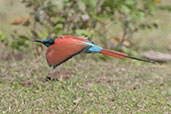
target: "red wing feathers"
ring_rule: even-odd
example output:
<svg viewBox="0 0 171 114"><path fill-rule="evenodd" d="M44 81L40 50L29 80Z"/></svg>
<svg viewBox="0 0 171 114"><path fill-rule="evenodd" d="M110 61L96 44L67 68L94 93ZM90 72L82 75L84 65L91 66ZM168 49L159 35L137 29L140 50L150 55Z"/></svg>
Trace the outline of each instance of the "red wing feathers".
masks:
<svg viewBox="0 0 171 114"><path fill-rule="evenodd" d="M56 44L53 45L48 48L46 55L47 61L49 65L54 67L54 68L59 65L71 58L76 55L80 53L86 49L90 47L89 45L85 44L81 41L72 40L72 42L69 40L70 41L66 40L62 40L60 43Z"/></svg>
<svg viewBox="0 0 171 114"><path fill-rule="evenodd" d="M75 39L88 42L92 42L89 40L89 38L82 36L74 36L68 35L65 35L61 36L62 39L69 38Z"/></svg>

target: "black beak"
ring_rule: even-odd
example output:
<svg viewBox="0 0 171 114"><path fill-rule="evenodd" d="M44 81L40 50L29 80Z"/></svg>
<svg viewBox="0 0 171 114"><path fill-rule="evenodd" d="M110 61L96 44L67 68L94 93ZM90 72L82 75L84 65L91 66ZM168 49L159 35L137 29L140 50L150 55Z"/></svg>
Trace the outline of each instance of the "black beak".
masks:
<svg viewBox="0 0 171 114"><path fill-rule="evenodd" d="M42 40L33 40L33 42L37 42L44 43Z"/></svg>

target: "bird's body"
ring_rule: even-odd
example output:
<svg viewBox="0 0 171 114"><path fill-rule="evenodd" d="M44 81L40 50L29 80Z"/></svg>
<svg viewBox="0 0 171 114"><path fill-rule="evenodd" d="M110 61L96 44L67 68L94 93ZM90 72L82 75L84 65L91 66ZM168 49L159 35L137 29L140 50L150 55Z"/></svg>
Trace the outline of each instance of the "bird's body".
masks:
<svg viewBox="0 0 171 114"><path fill-rule="evenodd" d="M92 43L88 38L81 36L75 36L65 35L60 38L61 39L57 39L47 38L47 39L43 41L39 40L35 40L35 42L40 42L44 44L44 45L48 47L46 55L47 61L49 65L54 67L54 68L59 65L76 55L82 53L101 53L105 55L111 56L122 59L125 58L129 58L143 61L148 62L150 61L140 59L138 58L131 57L124 53L114 51L105 49Z"/></svg>

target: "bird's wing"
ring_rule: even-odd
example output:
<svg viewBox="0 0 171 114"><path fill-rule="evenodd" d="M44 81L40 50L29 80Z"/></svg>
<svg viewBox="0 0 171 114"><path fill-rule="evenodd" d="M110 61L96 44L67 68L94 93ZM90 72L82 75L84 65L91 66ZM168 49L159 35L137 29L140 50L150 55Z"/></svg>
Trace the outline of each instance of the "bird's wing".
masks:
<svg viewBox="0 0 171 114"><path fill-rule="evenodd" d="M81 41L77 40L62 40L60 43L52 45L53 46L48 47L46 54L46 58L49 65L49 66L53 66L54 68L59 65L76 55L82 52L92 46L86 44Z"/></svg>
<svg viewBox="0 0 171 114"><path fill-rule="evenodd" d="M91 42L89 38L82 36L76 36L68 35L64 35L60 37L64 39L66 38L70 38L79 40L89 42Z"/></svg>

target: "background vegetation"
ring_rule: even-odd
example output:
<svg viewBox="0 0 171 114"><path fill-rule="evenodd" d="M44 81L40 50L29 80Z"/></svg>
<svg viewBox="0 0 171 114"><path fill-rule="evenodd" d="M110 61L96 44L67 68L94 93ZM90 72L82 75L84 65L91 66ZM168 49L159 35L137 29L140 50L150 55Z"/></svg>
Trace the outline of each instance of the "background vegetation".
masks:
<svg viewBox="0 0 171 114"><path fill-rule="evenodd" d="M170 11L170 6L157 5L160 4L160 0L147 0L149 1L143 0L138 1L136 0L110 0L112 1L104 0L57 0L59 1L51 0L23 0L22 2L23 6L27 7L31 11L27 15L19 17L13 20L12 25L22 25L26 27L27 33L23 33L22 28L16 28L10 35L8 39L5 36L1 31L1 41L10 47L20 51L26 47L28 51L28 49L31 45L30 40L35 39L43 39L49 37L59 37L64 34L79 35L83 35L89 37L93 40L100 43L105 47L112 48L118 48L122 50L122 51L127 50L122 46L130 47L134 47L138 48L134 40L133 40L135 33L142 30L158 28L158 23L156 19L152 20L148 20L148 18L153 16L157 10L166 10ZM114 33L113 28L115 26L117 26L119 34Z"/></svg>
<svg viewBox="0 0 171 114"><path fill-rule="evenodd" d="M171 111L171 80L170 63L164 64L146 64L129 60L123 61L118 60L98 54L94 55L83 55L75 57L71 60L53 70L48 67L44 54L46 50L43 46L32 42L35 39L44 39L48 37L58 38L62 35L83 35L88 37L97 44L106 48L116 50L122 51L131 55L136 56L141 55L142 51L147 51L152 49L157 51L170 52L171 36L170 32L171 24L171 0L23 0L19 1L7 0L0 0L0 43L1 47L0 52L0 109L1 113L56 113L86 113L90 114L103 113L150 113L169 114Z"/></svg>

